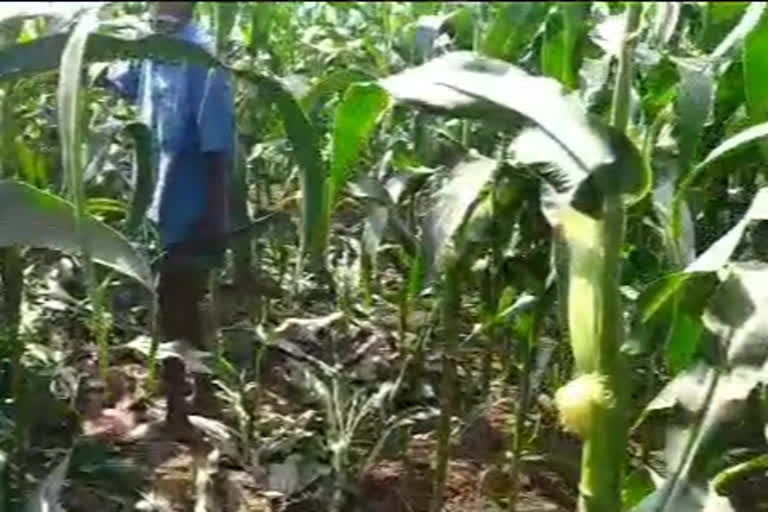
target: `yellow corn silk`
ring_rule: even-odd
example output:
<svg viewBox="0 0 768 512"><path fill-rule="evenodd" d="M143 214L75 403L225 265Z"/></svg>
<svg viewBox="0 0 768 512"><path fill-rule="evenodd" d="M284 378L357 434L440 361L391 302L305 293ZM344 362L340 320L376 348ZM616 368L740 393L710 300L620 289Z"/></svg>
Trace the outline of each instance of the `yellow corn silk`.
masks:
<svg viewBox="0 0 768 512"><path fill-rule="evenodd" d="M560 414L560 421L564 428L584 439L588 436L592 429L593 413L595 407L609 408L614 405L614 399L612 394L606 386L605 377L595 373L582 375L572 380L559 389L555 395L555 401Z"/></svg>

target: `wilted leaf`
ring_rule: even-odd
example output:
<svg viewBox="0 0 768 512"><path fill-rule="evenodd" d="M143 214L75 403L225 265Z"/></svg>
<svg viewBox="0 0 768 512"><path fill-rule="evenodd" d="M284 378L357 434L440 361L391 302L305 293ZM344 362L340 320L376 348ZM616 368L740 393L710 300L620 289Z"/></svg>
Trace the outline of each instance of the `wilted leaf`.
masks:
<svg viewBox="0 0 768 512"><path fill-rule="evenodd" d="M515 119L517 114L526 117L541 127L542 133L525 132L526 142L536 143L536 149L530 149L518 140L515 144L516 156L521 163L551 163L558 171L549 174L564 182L557 188L572 193L593 172L598 171L593 180L604 193L641 195L646 191L649 177L632 143L621 134L595 120L589 119L575 97L566 95L562 86L552 79L531 76L518 68L497 60L482 58L466 52L455 52L382 81L383 86L399 101L414 104L439 112L456 116L506 120Z"/></svg>
<svg viewBox="0 0 768 512"><path fill-rule="evenodd" d="M74 208L71 204L60 198L22 183L7 180L0 182L0 246L5 247L16 245L59 250L73 254L79 252L80 247L75 228ZM93 260L136 279L148 288L152 289L151 273L147 262L143 256L135 250L123 236L105 224L87 216L84 222L84 231L87 238Z"/></svg>
<svg viewBox="0 0 768 512"><path fill-rule="evenodd" d="M686 272L715 272L728 263L743 236L744 232L751 222L755 220L768 220L768 188L762 188L758 192L747 211L740 221L723 236L713 244L693 262L686 268Z"/></svg>
<svg viewBox="0 0 768 512"><path fill-rule="evenodd" d="M749 263L732 263L728 269L728 276L713 296L703 318L704 324L711 332L719 337L728 367L736 368L743 366L760 369L768 360L768 264L755 262Z"/></svg>
<svg viewBox="0 0 768 512"><path fill-rule="evenodd" d="M452 170L451 177L446 185L439 191L437 199L434 205L430 210L425 220L424 239L424 253L426 268L426 275L429 276L435 265L439 265L453 236L461 225L470 207L477 199L481 191L491 178L498 165L497 161L475 154L459 164Z"/></svg>

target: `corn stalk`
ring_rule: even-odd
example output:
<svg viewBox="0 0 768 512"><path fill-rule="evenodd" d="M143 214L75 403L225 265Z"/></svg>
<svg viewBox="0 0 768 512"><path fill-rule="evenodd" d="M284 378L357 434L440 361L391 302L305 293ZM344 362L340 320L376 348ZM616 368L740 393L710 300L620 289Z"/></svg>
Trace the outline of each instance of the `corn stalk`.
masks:
<svg viewBox="0 0 768 512"><path fill-rule="evenodd" d="M578 510L582 512L613 512L621 509L621 496L627 437L627 388L629 384L620 351L623 335L623 323L619 288L621 275L621 250L623 245L625 226L624 204L621 195L608 195L604 198L599 221L576 212L564 225L569 252L568 321L578 377L558 392L564 423L583 436L583 446ZM634 3L628 5L627 22L613 97L611 124L619 131L625 131L628 120L629 98L635 33L638 29L642 10L642 4Z"/></svg>
<svg viewBox="0 0 768 512"><path fill-rule="evenodd" d="M460 271L463 261L450 262L444 280L444 289L441 296L441 315L443 348L442 361L442 376L440 386L440 415L437 433L438 442L436 458L436 464L433 483L433 493L429 512L439 512L442 508L450 448L450 424L455 406L454 392L456 385L456 373L455 360L458 337L457 328L457 319L460 309L461 302L460 279Z"/></svg>

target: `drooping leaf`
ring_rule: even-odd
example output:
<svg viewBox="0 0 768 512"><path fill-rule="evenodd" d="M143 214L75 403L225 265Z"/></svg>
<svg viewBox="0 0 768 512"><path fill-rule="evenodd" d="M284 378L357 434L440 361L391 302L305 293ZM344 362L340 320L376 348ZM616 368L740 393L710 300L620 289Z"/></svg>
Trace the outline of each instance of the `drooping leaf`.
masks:
<svg viewBox="0 0 768 512"><path fill-rule="evenodd" d="M390 105L390 97L386 91L374 83L352 84L346 92L337 108L333 128L328 198L327 202L330 216L336 203L338 193L342 190L348 179L354 164L364 147L370 135L381 117Z"/></svg>
<svg viewBox="0 0 768 512"><path fill-rule="evenodd" d="M626 137L597 121L588 117L575 96L566 94L562 86L554 79L532 76L518 68L498 60L480 57L467 52L455 52L381 81L381 83L398 101L413 104L436 112L455 116L503 121L509 124L510 120L523 116L539 126L542 131L538 136L527 131L524 135L540 146L537 150L528 150L524 144L516 143L520 159L530 163L546 161L568 166L567 170L557 172L562 183L561 191L571 191L595 171L594 181L607 194L643 195L648 188L649 178L647 171L640 163L636 150Z"/></svg>
<svg viewBox="0 0 768 512"><path fill-rule="evenodd" d="M76 217L83 212L85 198L83 186L82 141L81 74L84 54L89 35L97 27L97 19L93 13L88 13L78 22L61 55L60 72L57 99L62 150L62 163L67 177L69 193L75 207ZM83 251L88 252L88 248L83 246Z"/></svg>
<svg viewBox="0 0 768 512"><path fill-rule="evenodd" d="M673 422L668 425L666 460L671 475L658 498L668 505L662 510L680 510L672 506L690 483L700 481L703 475L700 470L706 466L708 460L719 459L720 450L708 448L727 425L741 420L746 410L748 398L756 387L767 380L763 371L768 361L768 326L765 309L768 305L768 263L733 263L710 300L702 318L706 330L717 338L720 348L717 352L723 356L716 368L701 362L676 376L646 408L644 416L654 411L671 409L677 407L683 421Z"/></svg>
<svg viewBox="0 0 768 512"><path fill-rule="evenodd" d="M710 164L739 149L746 145L765 138L768 134L768 122L766 122L746 129L727 139L721 143L714 149L698 164L685 177L678 186L672 206L673 218L673 228L675 233L679 236L680 230L680 215L681 207L691 186L700 179L704 171Z"/></svg>
<svg viewBox="0 0 768 512"><path fill-rule="evenodd" d="M762 188L758 192L746 213L736 225L729 230L726 234L713 244L692 263L686 268L686 272L716 272L728 263L743 236L746 229L753 220L768 220L768 188Z"/></svg>
<svg viewBox="0 0 768 512"><path fill-rule="evenodd" d="M732 368L746 367L756 369L762 368L768 360L768 265L756 262L745 262L730 264L728 275L712 298L708 308L703 317L704 325L721 340L722 351L727 365Z"/></svg>
<svg viewBox="0 0 768 512"><path fill-rule="evenodd" d="M0 246L26 246L59 250L70 253L77 253L80 249L75 230L74 208L72 204L58 197L24 184L8 180L0 181ZM152 281L149 266L144 257L137 252L123 236L108 226L90 217L85 217L83 225L93 260L137 280L152 290Z"/></svg>
<svg viewBox="0 0 768 512"><path fill-rule="evenodd" d="M449 246L451 239L463 222L470 207L478 198L481 191L491 178L498 165L497 161L475 154L460 163L452 170L450 179L439 192L435 203L429 212L425 220L424 231L424 250L425 274L429 278L435 265L439 265Z"/></svg>
<svg viewBox="0 0 768 512"><path fill-rule="evenodd" d="M260 95L277 106L284 123L286 135L290 141L294 158L301 171L299 175L302 194L301 212L302 224L302 249L317 258L324 249L326 235L322 227L326 224L324 219L326 193L325 188L327 172L322 160L316 131L293 96L276 80L266 77L240 72L239 75L257 84Z"/></svg>
<svg viewBox="0 0 768 512"><path fill-rule="evenodd" d="M139 35L138 37L128 37L98 33L91 33L87 40L84 58L86 62L95 62L122 59L139 59L152 58L179 61L185 60L206 66L219 66L218 61L206 51L195 44L176 38L160 34ZM58 68L69 34L56 34L51 36L42 37L29 42L11 45L0 50L0 80L11 80L37 73L53 71Z"/></svg>
<svg viewBox="0 0 768 512"><path fill-rule="evenodd" d="M481 45L481 52L487 56L511 62L515 61L521 49L528 44L544 20L549 6L542 2L506 2L498 5L498 9L485 38Z"/></svg>

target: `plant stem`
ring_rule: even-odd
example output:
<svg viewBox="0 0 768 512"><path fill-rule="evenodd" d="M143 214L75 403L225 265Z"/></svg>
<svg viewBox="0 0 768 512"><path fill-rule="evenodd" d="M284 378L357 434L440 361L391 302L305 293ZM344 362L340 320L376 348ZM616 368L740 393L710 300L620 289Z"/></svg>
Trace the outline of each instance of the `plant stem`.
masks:
<svg viewBox="0 0 768 512"><path fill-rule="evenodd" d="M614 405L607 407L593 407L592 430L583 442L581 477L579 488L579 512L605 512L621 510L621 494L628 427L625 412L627 402L626 391L627 383L619 348L622 342L623 329L619 288L621 264L620 258L624 227L624 212L621 197L606 198L604 214L606 219L601 223L603 251L603 258L599 287L599 304L596 310L597 337L593 350L594 370L604 377L606 389L614 397Z"/></svg>
<svg viewBox="0 0 768 512"><path fill-rule="evenodd" d="M517 406L515 413L514 437L512 443L513 448L512 463L510 474L509 507L509 512L515 512L519 486L519 473L523 444L522 438L524 433L525 421L528 411L531 377L531 367L533 351L538 341L540 322L540 314L536 312L527 339L522 343L524 352L522 360L522 366L519 378L519 394Z"/></svg>
<svg viewBox="0 0 768 512"><path fill-rule="evenodd" d="M611 125L618 130L624 132L628 123L629 117L630 96L633 60L633 56L635 48L636 34L640 23L643 5L638 2L630 2L627 8L627 19L623 43L619 59L616 81L612 99Z"/></svg>
<svg viewBox="0 0 768 512"><path fill-rule="evenodd" d="M579 487L579 503L578 508L580 512L612 512L621 510L621 495L628 430L628 424L625 412L628 398L626 373L619 349L623 339L623 323L619 288L621 277L621 250L623 245L625 217L623 202L621 196L609 196L604 199L603 218L599 223L602 264L598 277L599 295L595 310L596 337L592 357L592 369L605 378L606 390L613 396L614 402L611 406L593 406L592 430L587 435L583 446L581 480ZM626 130L629 118L629 105L635 35L640 24L642 5L638 3L629 3L627 9L627 20L613 96L611 119L613 127L622 132Z"/></svg>
<svg viewBox="0 0 768 512"><path fill-rule="evenodd" d="M450 423L454 411L455 365L455 353L457 345L457 317L459 312L461 296L460 292L459 263L452 263L446 273L441 300L442 318L442 337L444 341L442 360L442 375L440 387L440 416L437 434L438 442L435 472L434 475L432 500L430 506L430 512L439 512L442 508L450 447Z"/></svg>

